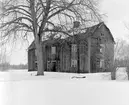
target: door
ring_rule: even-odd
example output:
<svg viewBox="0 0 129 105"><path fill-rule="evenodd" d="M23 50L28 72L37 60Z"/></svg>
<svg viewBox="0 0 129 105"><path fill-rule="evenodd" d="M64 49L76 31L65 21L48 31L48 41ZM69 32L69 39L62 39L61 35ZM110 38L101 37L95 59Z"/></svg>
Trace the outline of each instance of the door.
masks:
<svg viewBox="0 0 129 105"><path fill-rule="evenodd" d="M80 65L80 72L85 72L86 70L86 64L87 66L86 61L86 55L84 54L80 54L80 63L79 61Z"/></svg>

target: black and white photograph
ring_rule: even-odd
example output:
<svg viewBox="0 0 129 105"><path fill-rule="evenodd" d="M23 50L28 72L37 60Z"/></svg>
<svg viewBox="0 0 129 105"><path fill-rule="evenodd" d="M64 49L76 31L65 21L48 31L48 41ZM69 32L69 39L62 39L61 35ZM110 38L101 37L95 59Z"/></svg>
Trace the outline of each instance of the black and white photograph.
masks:
<svg viewBox="0 0 129 105"><path fill-rule="evenodd" d="M129 105L129 0L0 0L0 105Z"/></svg>

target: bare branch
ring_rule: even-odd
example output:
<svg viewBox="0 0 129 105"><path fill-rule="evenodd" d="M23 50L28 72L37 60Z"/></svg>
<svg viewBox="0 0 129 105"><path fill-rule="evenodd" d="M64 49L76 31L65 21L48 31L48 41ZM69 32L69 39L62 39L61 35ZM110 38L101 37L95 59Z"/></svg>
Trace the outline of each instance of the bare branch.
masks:
<svg viewBox="0 0 129 105"><path fill-rule="evenodd" d="M49 13L51 2L51 0L48 0L46 3L46 7L44 11L44 15L42 20L41 25L39 28L39 33L42 34L42 29L45 27L46 23L44 23L48 20L47 19ZM41 1L42 0L40 0L40 1Z"/></svg>
<svg viewBox="0 0 129 105"><path fill-rule="evenodd" d="M46 29L42 32L51 32L62 33L68 36L71 36L68 32L60 30L50 29Z"/></svg>
<svg viewBox="0 0 129 105"><path fill-rule="evenodd" d="M76 0L72 0L70 4L69 2L69 4L66 8L65 6L63 7L61 8L63 9L60 9L54 13L49 16L48 19L48 20L52 17L58 14L72 6L74 1Z"/></svg>
<svg viewBox="0 0 129 105"><path fill-rule="evenodd" d="M27 20L32 23L32 20L26 17L21 17L17 18L11 21L3 23L1 27L0 28L2 28L8 25L16 23L17 25L17 23L22 24L23 24L25 23L21 23L19 22L23 20L23 19ZM26 23L27 28L32 29L27 25ZM24 25L24 26L25 26L26 25Z"/></svg>
<svg viewBox="0 0 129 105"><path fill-rule="evenodd" d="M29 11L26 10L26 8L21 8L23 7L27 7L29 10L29 7L27 6L21 5L17 5L19 6L12 6L6 9L5 11L7 12L13 10L20 10L26 13L30 16L31 15Z"/></svg>
<svg viewBox="0 0 129 105"><path fill-rule="evenodd" d="M44 2L41 0L39 0L44 10L45 10Z"/></svg>

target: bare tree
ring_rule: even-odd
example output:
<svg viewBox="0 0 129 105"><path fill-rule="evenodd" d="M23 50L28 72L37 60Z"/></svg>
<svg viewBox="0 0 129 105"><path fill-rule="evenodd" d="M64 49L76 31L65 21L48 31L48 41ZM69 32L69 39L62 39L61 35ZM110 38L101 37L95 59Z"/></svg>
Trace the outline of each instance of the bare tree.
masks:
<svg viewBox="0 0 129 105"><path fill-rule="evenodd" d="M111 72L111 79L114 80L116 79L116 73L119 69L120 65L121 66L127 67L127 71L126 69L127 75L129 75L128 68L128 57L129 59L128 52L128 47L129 47L125 40L117 39L116 42L114 50L114 63L111 67L112 71Z"/></svg>
<svg viewBox="0 0 129 105"><path fill-rule="evenodd" d="M1 30L5 32L2 36L3 37L5 42L10 39L17 39L17 37L20 37L18 32L23 32L24 35L21 35L25 37L29 34L27 33L33 33L35 43L36 47L36 51L38 64L38 70L37 75L44 75L44 71L43 58L44 47L42 48L42 40L45 36L50 34L54 32L66 35L70 35L71 29L71 24L75 21L79 21L81 25L82 26L86 26L93 23L102 21L101 20L101 14L100 16L97 4L98 6L98 1L96 0L6 0L2 2L1 15L0 13L1 21Z"/></svg>
<svg viewBox="0 0 129 105"><path fill-rule="evenodd" d="M9 59L8 61L9 58L7 54L7 51L5 46L1 46L0 49L0 69L1 71L5 71L5 70L9 69Z"/></svg>

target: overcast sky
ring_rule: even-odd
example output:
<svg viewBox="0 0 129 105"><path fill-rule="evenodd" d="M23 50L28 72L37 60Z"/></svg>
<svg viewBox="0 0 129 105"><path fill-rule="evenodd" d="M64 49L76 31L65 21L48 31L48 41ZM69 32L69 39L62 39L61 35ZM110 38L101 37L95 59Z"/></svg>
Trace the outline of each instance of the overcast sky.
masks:
<svg viewBox="0 0 129 105"><path fill-rule="evenodd" d="M129 26L129 0L100 0L102 1L101 6L101 11L104 13L106 13L107 17L105 18L107 26L108 26L112 33L115 39L116 38L121 38L126 40L129 39L129 31L126 29L125 24L127 25L128 24Z"/></svg>
<svg viewBox="0 0 129 105"><path fill-rule="evenodd" d="M129 0L101 0L101 6L100 8L102 13L106 13L106 15L105 20L104 18L106 24L109 28L115 39L118 38L126 40L129 40L129 31L126 29L125 24L129 24ZM10 63L13 64L27 63L27 52L26 47L21 49L15 49L17 50L13 51L10 57Z"/></svg>

